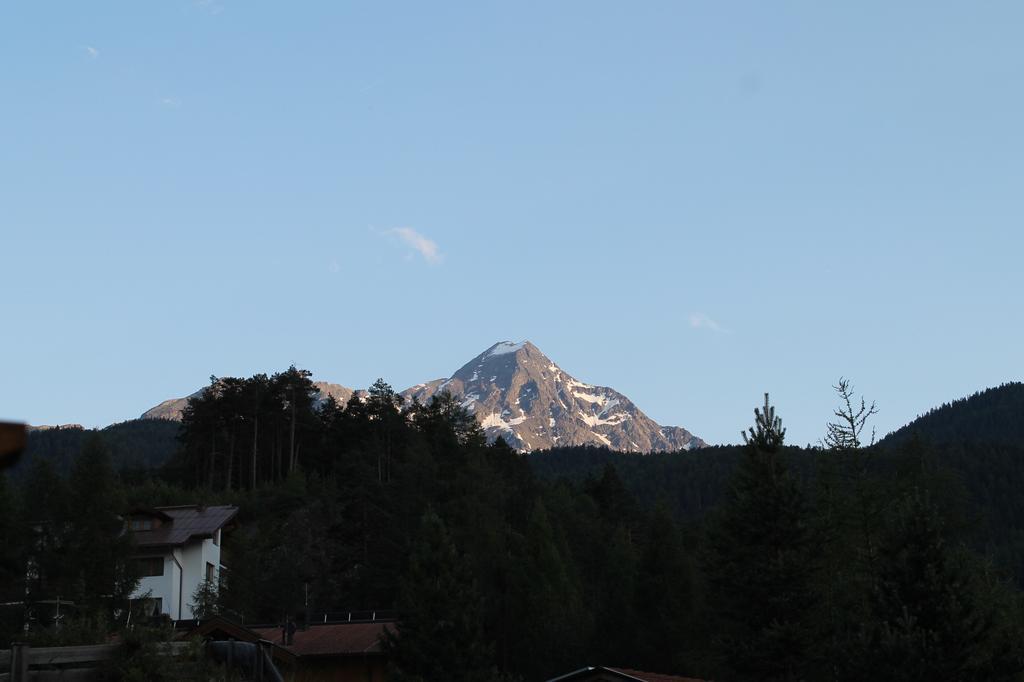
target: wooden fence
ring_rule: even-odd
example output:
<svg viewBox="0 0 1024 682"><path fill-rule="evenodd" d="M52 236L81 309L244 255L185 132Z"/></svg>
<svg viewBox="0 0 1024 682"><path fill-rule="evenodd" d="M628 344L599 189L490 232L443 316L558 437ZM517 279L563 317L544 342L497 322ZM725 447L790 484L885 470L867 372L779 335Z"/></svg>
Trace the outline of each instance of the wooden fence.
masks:
<svg viewBox="0 0 1024 682"><path fill-rule="evenodd" d="M93 682L103 676L102 664L114 658L121 648L122 644L34 648L22 643L13 643L10 650L0 650L0 672L0 682ZM271 642L261 639L258 643L238 642L208 642L208 654L229 668L243 673L243 678L263 682L284 682L270 655ZM190 642L169 642L158 644L157 655L172 657L184 654Z"/></svg>
<svg viewBox="0 0 1024 682"><path fill-rule="evenodd" d="M99 677L102 671L98 665L115 657L122 644L33 648L26 644L13 643L10 650L0 650L0 671L10 670L0 673L0 682L91 682ZM162 652L170 656L181 654L189 645L186 641L160 644Z"/></svg>

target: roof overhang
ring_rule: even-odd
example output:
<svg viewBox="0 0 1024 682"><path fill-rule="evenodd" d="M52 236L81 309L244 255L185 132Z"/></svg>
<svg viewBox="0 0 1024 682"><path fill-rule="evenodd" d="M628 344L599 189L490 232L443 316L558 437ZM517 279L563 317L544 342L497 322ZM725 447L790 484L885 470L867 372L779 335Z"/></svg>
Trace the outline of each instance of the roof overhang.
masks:
<svg viewBox="0 0 1024 682"><path fill-rule="evenodd" d="M169 522L173 520L171 516L155 508L140 508L131 509L128 515L131 516L143 516L143 515L157 518Z"/></svg>
<svg viewBox="0 0 1024 682"><path fill-rule="evenodd" d="M570 682L573 680L586 679L609 680L621 680L627 682L645 682L641 679L614 669L601 666L588 666L549 680L546 682Z"/></svg>

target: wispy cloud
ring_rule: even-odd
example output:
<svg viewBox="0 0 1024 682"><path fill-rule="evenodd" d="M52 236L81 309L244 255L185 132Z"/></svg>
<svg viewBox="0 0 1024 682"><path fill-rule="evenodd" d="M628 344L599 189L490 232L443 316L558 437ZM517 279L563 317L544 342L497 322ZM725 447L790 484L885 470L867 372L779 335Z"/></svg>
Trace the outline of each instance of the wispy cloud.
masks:
<svg viewBox="0 0 1024 682"><path fill-rule="evenodd" d="M384 233L398 238L401 242L418 254L427 262L433 265L439 264L443 258L437 243L412 229L403 227L404 228L393 228Z"/></svg>
<svg viewBox="0 0 1024 682"><path fill-rule="evenodd" d="M195 0L194 6L203 11L205 11L211 14L219 14L224 10L224 6L220 3L213 0Z"/></svg>
<svg viewBox="0 0 1024 682"><path fill-rule="evenodd" d="M698 312L696 313L691 313L689 317L689 324L692 329L703 329L718 333L731 333L723 327L715 320L703 313Z"/></svg>
<svg viewBox="0 0 1024 682"><path fill-rule="evenodd" d="M160 97L160 104L166 107L177 108L181 106L181 102L180 99L173 97Z"/></svg>
<svg viewBox="0 0 1024 682"><path fill-rule="evenodd" d="M83 46L85 51L90 57L94 59L98 57L100 53L98 49L92 46L87 45Z"/></svg>

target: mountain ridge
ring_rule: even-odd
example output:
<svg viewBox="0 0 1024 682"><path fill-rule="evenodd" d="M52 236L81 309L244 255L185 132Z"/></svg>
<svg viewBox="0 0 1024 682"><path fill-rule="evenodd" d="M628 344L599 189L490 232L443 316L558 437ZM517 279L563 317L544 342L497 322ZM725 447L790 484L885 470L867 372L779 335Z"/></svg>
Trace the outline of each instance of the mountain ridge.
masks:
<svg viewBox="0 0 1024 682"><path fill-rule="evenodd" d="M460 399L462 405L475 416L491 442L501 435L513 448L522 452L574 445L595 445L628 452L654 452L687 450L707 446L705 442L683 427L658 425L628 398L612 388L582 382L565 372L529 341L502 341L494 344L465 364L450 376L415 385L398 393L408 401L426 402L437 392L447 390ZM189 397L200 395L204 388L187 397L167 400L143 413L141 418L179 420ZM353 396L366 393L337 384L317 380L315 384L323 398L329 395L343 405Z"/></svg>
<svg viewBox="0 0 1024 682"><path fill-rule="evenodd" d="M451 377L420 384L402 392L404 397L425 402L435 393L445 389L462 398L462 405L475 415L491 441L501 436L513 447L522 451L539 450L564 445L595 445L628 452L646 452L684 450L706 446L705 442L682 427L662 427L637 408L631 400L612 388L585 383L566 373L529 341L517 342L503 341L493 345L457 370Z"/></svg>
<svg viewBox="0 0 1024 682"><path fill-rule="evenodd" d="M881 447L897 446L915 438L934 444L943 445L966 442L978 443L983 442L989 445L1019 445L1024 443L1024 382L1012 381L978 391L970 395L947 402L932 408L905 425L891 432L879 441Z"/></svg>

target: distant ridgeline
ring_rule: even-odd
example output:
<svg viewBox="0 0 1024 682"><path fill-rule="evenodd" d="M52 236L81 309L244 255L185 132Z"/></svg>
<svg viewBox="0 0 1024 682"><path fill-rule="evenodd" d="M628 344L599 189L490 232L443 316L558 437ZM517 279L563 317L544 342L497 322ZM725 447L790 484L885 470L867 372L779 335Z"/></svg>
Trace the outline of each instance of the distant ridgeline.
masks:
<svg viewBox="0 0 1024 682"><path fill-rule="evenodd" d="M996 504L998 500L1015 499L1008 491L1024 487L1024 383L1007 383L937 407L882 439L876 448L880 452L905 448L914 441L927 450L926 457L935 465L941 465L958 472L966 489L981 505ZM742 450L737 446L712 446L683 453L673 452L645 454L619 452L605 447L579 446L550 449L527 455L532 469L542 479L564 478L574 481L599 476L606 465L613 464L632 493L643 503L666 502L678 519L699 517L718 502ZM155 470L163 466L179 448L180 422L163 419L142 419L123 422L99 430L65 427L31 431L27 450L15 470L16 475L33 457L44 456L62 473L66 473L88 435L98 434L109 448L116 469ZM795 471L806 479L819 465L820 451L786 447ZM989 485L1011 486L1003 496L989 489ZM1020 525L1024 529L1024 509Z"/></svg>
<svg viewBox="0 0 1024 682"><path fill-rule="evenodd" d="M890 434L868 451L867 460L872 469L883 471L910 467L926 471L942 480L952 502L956 504L974 546L992 556L1000 566L1013 571L1018 583L1024 587L1024 503L1019 492L1024 488L1024 383L1008 383L938 407ZM644 506L665 502L677 520L696 521L721 501L732 472L743 454L741 446L716 446L693 451L682 456L657 453L641 456L595 448L560 448L528 455L533 470L541 479L579 481L598 478L605 467L613 464L625 488ZM815 473L830 466L832 455L822 450L788 447L784 449L792 472L805 481L813 480Z"/></svg>
<svg viewBox="0 0 1024 682"><path fill-rule="evenodd" d="M155 419L125 421L100 429L84 429L78 426L65 426L31 430L28 439L28 446L11 473L16 476L24 472L34 458L40 457L48 459L58 473L65 475L71 470L72 464L88 438L98 435L109 450L113 464L117 470L152 470L160 468L167 462L179 446L177 439L180 428L180 422Z"/></svg>
<svg viewBox="0 0 1024 682"><path fill-rule="evenodd" d="M946 473L954 481L970 517L976 545L992 552L1004 566L1019 566L1017 579L1024 585L1024 508L1018 492L1024 488L1024 383L1008 383L938 407L885 437L873 450L872 467L921 466ZM575 482L599 478L607 465L613 465L627 491L644 507L664 502L677 520L698 520L719 503L743 450L738 446L713 446L686 452L640 454L620 452L602 447L580 446L538 451L525 456L537 478L552 481L562 478ZM86 439L96 433L109 447L115 468L129 473L160 469L179 449L180 422L161 419L143 419L120 423L96 431L67 426L30 432L28 448L13 472L16 478L36 456L48 458L59 473L67 473ZM809 481L822 466L828 466L828 455L819 450L790 447L785 448L792 470L801 478Z"/></svg>
<svg viewBox="0 0 1024 682"><path fill-rule="evenodd" d="M916 436L927 443L946 445L967 443L1011 446L1024 445L1024 383L1013 382L990 388L932 409L909 424L884 437L881 446L895 446L908 442Z"/></svg>
<svg viewBox="0 0 1024 682"><path fill-rule="evenodd" d="M1013 463L1013 456L1024 448L1024 383L1015 382L984 390L933 409L883 438L874 448L876 467L893 461L883 453L911 449L921 451L916 455L958 471L972 471L988 462L987 478ZM742 450L739 446L709 446L689 453L684 457L654 453L642 457L595 447L558 448L533 454L530 458L535 472L544 478L578 480L598 475L607 464L613 464L641 501L661 494L679 516L699 515L715 504ZM812 474L822 451L787 446L794 470L806 476ZM973 462L963 461L966 452L971 453ZM970 488L972 481L969 476L964 482ZM1006 462L989 462L993 457Z"/></svg>

